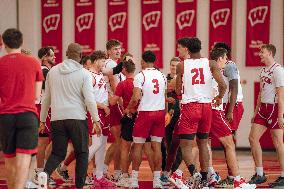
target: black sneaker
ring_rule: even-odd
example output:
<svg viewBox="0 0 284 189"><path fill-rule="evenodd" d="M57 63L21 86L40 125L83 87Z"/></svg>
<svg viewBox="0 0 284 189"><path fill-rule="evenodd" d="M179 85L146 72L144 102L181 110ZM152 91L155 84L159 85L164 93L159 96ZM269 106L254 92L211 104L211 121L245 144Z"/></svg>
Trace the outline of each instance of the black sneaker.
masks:
<svg viewBox="0 0 284 189"><path fill-rule="evenodd" d="M273 188L275 187L284 186L284 177L278 177L278 179L268 185Z"/></svg>
<svg viewBox="0 0 284 189"><path fill-rule="evenodd" d="M263 176L260 176L256 174L255 175L254 174L249 182L249 184L261 184L267 181L267 178L264 173Z"/></svg>
<svg viewBox="0 0 284 189"><path fill-rule="evenodd" d="M59 177L65 182L72 183L73 181L73 179L69 176L68 171L68 170L63 171L62 169L61 171L61 166L60 165L56 168L56 172Z"/></svg>

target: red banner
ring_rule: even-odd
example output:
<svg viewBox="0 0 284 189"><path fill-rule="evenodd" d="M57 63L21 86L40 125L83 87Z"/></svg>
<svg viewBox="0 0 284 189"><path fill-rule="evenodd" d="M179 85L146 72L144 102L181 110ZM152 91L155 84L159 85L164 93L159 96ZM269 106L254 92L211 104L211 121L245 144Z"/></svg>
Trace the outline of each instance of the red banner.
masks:
<svg viewBox="0 0 284 189"><path fill-rule="evenodd" d="M56 61L58 63L62 62L62 0L51 0L53 1L47 0L41 0L41 7L42 15L41 13L42 33L42 46L51 46L53 47L55 51Z"/></svg>
<svg viewBox="0 0 284 189"><path fill-rule="evenodd" d="M260 63L260 59L258 55L259 51L259 48L262 44L269 43L270 17L270 0L247 0L247 21L246 42L246 66L264 66Z"/></svg>
<svg viewBox="0 0 284 189"><path fill-rule="evenodd" d="M231 46L232 26L232 0L222 0L224 1L216 0L210 0L210 16L209 21L210 19L209 30L209 50L211 50L215 43L218 42L224 42L230 46Z"/></svg>
<svg viewBox="0 0 284 189"><path fill-rule="evenodd" d="M180 0L176 0L175 3L175 7L176 13L175 11L176 27L176 39L178 39L184 37L195 37L196 35L196 24L197 4L197 0L188 1Z"/></svg>
<svg viewBox="0 0 284 189"><path fill-rule="evenodd" d="M109 17L108 24L108 40L111 39L115 39L119 40L122 44L122 52L126 52L128 48L128 0L108 0L108 19Z"/></svg>
<svg viewBox="0 0 284 189"><path fill-rule="evenodd" d="M162 0L143 0L141 1L142 13L142 51L150 50L154 52L155 53L157 58L155 66L159 68L163 68L162 38Z"/></svg>
<svg viewBox="0 0 284 189"><path fill-rule="evenodd" d="M95 0L75 0L74 2L75 20L74 18L75 36L75 42L80 44L82 46L83 50L83 54L89 54L93 52L95 48Z"/></svg>

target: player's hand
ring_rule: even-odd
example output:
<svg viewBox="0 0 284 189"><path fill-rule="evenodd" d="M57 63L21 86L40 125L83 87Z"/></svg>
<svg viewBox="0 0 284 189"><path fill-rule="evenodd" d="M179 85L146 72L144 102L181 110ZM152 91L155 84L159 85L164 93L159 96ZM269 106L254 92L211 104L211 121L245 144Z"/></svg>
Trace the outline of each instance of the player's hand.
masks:
<svg viewBox="0 0 284 189"><path fill-rule="evenodd" d="M39 127L38 132L42 134L44 132L45 128L45 122L40 122L40 126Z"/></svg>
<svg viewBox="0 0 284 189"><path fill-rule="evenodd" d="M167 99L166 97L166 102L170 103L171 104L175 103L175 99L172 97L168 97Z"/></svg>
<svg viewBox="0 0 284 189"><path fill-rule="evenodd" d="M99 121L97 121L93 123L93 126L92 133L96 133L97 136L100 137L102 133L101 125Z"/></svg>
<svg viewBox="0 0 284 189"><path fill-rule="evenodd" d="M284 129L284 118L282 117L283 118L278 118L278 124L281 129Z"/></svg>
<svg viewBox="0 0 284 189"><path fill-rule="evenodd" d="M110 113L110 108L108 106L104 106L103 109L105 113L105 116L108 116Z"/></svg>
<svg viewBox="0 0 284 189"><path fill-rule="evenodd" d="M219 96L215 96L217 97L214 97L213 102L213 106L216 107L220 106L222 103L222 98L219 97Z"/></svg>
<svg viewBox="0 0 284 189"><path fill-rule="evenodd" d="M251 119L251 120L252 125L254 123L255 115L256 117L255 113Z"/></svg>
<svg viewBox="0 0 284 189"><path fill-rule="evenodd" d="M226 118L228 122L232 122L233 120L233 112L227 112L226 117Z"/></svg>

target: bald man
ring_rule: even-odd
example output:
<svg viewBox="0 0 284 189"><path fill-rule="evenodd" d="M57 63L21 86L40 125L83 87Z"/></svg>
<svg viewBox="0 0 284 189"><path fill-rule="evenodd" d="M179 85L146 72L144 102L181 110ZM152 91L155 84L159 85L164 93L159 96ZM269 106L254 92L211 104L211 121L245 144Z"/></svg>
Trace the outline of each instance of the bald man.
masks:
<svg viewBox="0 0 284 189"><path fill-rule="evenodd" d="M65 158L67 149L68 141L71 140L74 147L76 162L76 174L75 179L76 188L83 188L86 176L88 163L88 124L86 118L86 110L89 111L94 122L94 129L99 136L101 132L101 130L96 102L93 94L92 77L90 72L83 68L83 66L79 63L82 55L82 49L80 45L76 43L71 43L68 47L66 54L68 59L57 65L52 68L47 76L45 86L45 92L43 98L40 117L41 124L44 124L47 116L49 107L52 109L51 116L51 130L53 146L52 147L52 152L45 166L44 171L50 176L56 168Z"/></svg>

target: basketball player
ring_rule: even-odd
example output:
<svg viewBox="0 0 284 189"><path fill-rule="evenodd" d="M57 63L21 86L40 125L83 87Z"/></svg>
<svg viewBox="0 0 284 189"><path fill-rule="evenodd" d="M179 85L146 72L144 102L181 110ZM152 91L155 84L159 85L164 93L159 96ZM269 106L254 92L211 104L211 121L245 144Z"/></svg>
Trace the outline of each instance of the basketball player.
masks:
<svg viewBox="0 0 284 189"><path fill-rule="evenodd" d="M38 172L42 172L45 164L46 160L50 154L51 148L51 144L49 139L50 135L50 110L49 113L47 117L46 124L39 127L39 138L38 145L37 162L37 166L36 173ZM42 87L42 91L41 96L43 96L45 88L45 82L47 75L49 71L55 64L55 57L54 50L51 46L46 46L38 50L38 57L41 61L41 66L42 72L44 76L44 79ZM36 101L36 105L39 113L40 115L41 105L41 99L38 101ZM51 176L49 179L49 184L52 185L56 184L53 178Z"/></svg>
<svg viewBox="0 0 284 189"><path fill-rule="evenodd" d="M122 174L118 181L115 185L122 187L129 187L129 178L128 172L131 161L131 145L133 141L133 137L132 137L134 122L137 116L137 106L132 109L128 115L124 115L121 121L121 162ZM122 62L122 73L126 76L126 80L119 82L115 92L115 95L111 98L110 103L115 104L122 99L124 109L126 109L130 101L133 94L133 90L134 86L133 84L135 68L135 65L131 58L128 56L125 61ZM149 164L152 171L153 171L153 153L150 142L150 138L147 138L143 149L148 159Z"/></svg>
<svg viewBox="0 0 284 189"><path fill-rule="evenodd" d="M277 187L284 186L284 152L283 137L284 121L283 117L284 113L284 69L280 64L276 63L274 58L276 53L276 49L274 45L270 44L265 44L261 46L259 54L261 61L265 66L261 71L260 76L260 83L261 89L258 97L257 104L252 121L252 126L249 137L252 153L256 167L256 171L255 175L251 178L250 183L258 184L263 183L267 180L263 170L262 151L259 140L266 130L269 129L274 146L276 150L281 170L281 175L275 182L271 183L271 187Z"/></svg>
<svg viewBox="0 0 284 189"><path fill-rule="evenodd" d="M179 64L177 68L177 94L182 96L181 105L182 103L180 119L178 125L178 132L180 139L180 145L182 152L183 159L185 162L191 175L194 180L194 184L189 182L189 188L193 185L199 184L201 178L201 186L207 186L207 174L209 161L208 140L211 124L211 114L212 116L211 104L212 100L214 101L214 105L220 105L226 89L226 85L216 62L212 60L209 61L207 58L202 58L200 53L201 47L201 41L197 38L182 38L178 40L178 45L177 49L180 55L189 53L191 59L185 59L183 63ZM194 141L196 135L199 152L201 171L201 176L197 171L192 156L192 148ZM212 76L218 84L218 94L213 100L212 90Z"/></svg>
<svg viewBox="0 0 284 189"><path fill-rule="evenodd" d="M7 180L8 188L19 189L24 188L26 180L28 176L29 168L31 161L31 155L37 153L38 135L38 114L35 106L35 102L40 96L42 82L44 78L38 61L32 57L27 55L21 54L21 48L23 41L23 35L18 29L7 29L2 36L7 55L0 58L0 103L0 139L1 145L4 155L6 174L7 172Z"/></svg>
<svg viewBox="0 0 284 189"><path fill-rule="evenodd" d="M134 85L133 94L130 102L125 110L125 114L129 114L131 109L132 109L140 102L138 109L138 114L134 126L132 135L134 144L133 148L132 165L132 173L130 187L133 188L139 188L138 181L138 172L142 157L142 149L147 137L151 136L151 145L153 150L154 164L154 171L153 188L163 188L160 181L161 163L162 158L161 153L161 143L164 136L165 128L165 101L166 83L166 79L164 75L158 70L154 68L154 64L156 60L155 54L151 51L146 51L142 54L142 58L141 65L143 70L135 76L134 81Z"/></svg>
<svg viewBox="0 0 284 189"><path fill-rule="evenodd" d="M111 133L114 138L114 141L108 149L106 154L104 166L105 173L107 173L107 170L110 163L113 158L114 161L114 174L109 178L113 181L117 181L119 178L121 173L120 162L120 147L119 149L120 141L120 132L121 128L120 124L120 120L122 117L122 112L118 104L117 104L113 106L110 106L110 124L111 128L110 129ZM121 43L117 40L112 39L107 42L106 46L108 58L106 61L106 69L111 69L115 67L116 67L117 63L121 57ZM120 80L121 81L125 79L125 78L126 77L121 74L118 74L114 75L110 75L106 76L107 85L110 95L113 95L115 91L116 87Z"/></svg>
<svg viewBox="0 0 284 189"><path fill-rule="evenodd" d="M232 175L234 180L233 182L234 188L240 188L238 189L244 188L249 189L249 188L253 189L257 186L253 184L251 185L246 183L244 178L240 177L240 173L238 167L234 139L233 141L232 131L229 123L225 116L223 108L223 103L219 106L212 106L212 122L211 127L210 134L214 135L221 143L224 147L226 155L227 164L231 171L231 175ZM223 48L214 48L210 54L211 59L216 61L220 70L224 69L227 62L227 50ZM218 180L216 178L216 174L213 168L212 163L212 155L211 146L209 146L210 159L209 164L208 175L210 176L209 181L209 186L213 187L217 184ZM217 82L213 79L213 92L214 96L218 96L218 86Z"/></svg>
<svg viewBox="0 0 284 189"><path fill-rule="evenodd" d="M236 132L239 126L241 119L243 115L244 109L242 102L243 98L242 87L240 81L240 75L236 63L231 60L231 49L227 44L222 42L219 42L214 45L214 48L223 48L227 50L227 56L229 60L230 61L227 61L224 68L222 68L223 72L223 77L228 87L225 93L223 100L224 109L226 118L230 125L231 130L232 130L234 142L236 145ZM227 165L228 173L228 177L220 182L218 186L222 186L226 187L228 184L231 185L235 182L230 169ZM226 151L225 154L226 156Z"/></svg>

